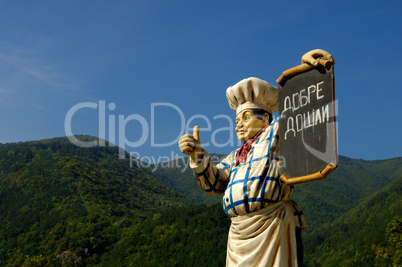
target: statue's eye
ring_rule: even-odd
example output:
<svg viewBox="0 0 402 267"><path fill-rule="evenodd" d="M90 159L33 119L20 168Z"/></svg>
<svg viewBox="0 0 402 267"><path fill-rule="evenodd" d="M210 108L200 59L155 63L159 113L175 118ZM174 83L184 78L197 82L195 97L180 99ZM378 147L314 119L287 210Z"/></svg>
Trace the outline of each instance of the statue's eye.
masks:
<svg viewBox="0 0 402 267"><path fill-rule="evenodd" d="M247 116L243 119L246 121L247 121L251 118L248 116Z"/></svg>

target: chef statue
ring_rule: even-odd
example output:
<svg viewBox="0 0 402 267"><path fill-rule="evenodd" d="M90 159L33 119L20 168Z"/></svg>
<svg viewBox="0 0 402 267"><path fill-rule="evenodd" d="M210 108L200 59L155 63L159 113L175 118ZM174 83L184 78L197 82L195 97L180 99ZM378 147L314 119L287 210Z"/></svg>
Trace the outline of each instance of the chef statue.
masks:
<svg viewBox="0 0 402 267"><path fill-rule="evenodd" d="M302 266L303 252L301 238L301 229L306 227L305 217L298 205L289 198L294 188L284 183L279 178L279 144L280 140L278 118L273 120L272 113L278 110L278 88L261 79L252 77L241 81L227 89L226 94L230 108L236 111L236 133L239 140L243 142L242 146L227 156L219 164L214 164L211 160L208 152L202 149L198 126L194 126L193 133L181 136L179 143L180 150L190 157L190 166L194 172L198 186L207 193L212 195L223 194L223 209L231 218L231 224L228 237L226 266ZM317 49L304 54L301 62L316 66L318 58L323 58L334 63L332 56L326 51Z"/></svg>

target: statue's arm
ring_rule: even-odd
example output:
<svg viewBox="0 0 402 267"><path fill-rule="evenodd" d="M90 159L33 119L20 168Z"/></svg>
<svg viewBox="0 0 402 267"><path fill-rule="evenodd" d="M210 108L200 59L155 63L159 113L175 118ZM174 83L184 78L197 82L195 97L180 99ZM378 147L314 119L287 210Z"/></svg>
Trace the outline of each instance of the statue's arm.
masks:
<svg viewBox="0 0 402 267"><path fill-rule="evenodd" d="M232 156L230 155L225 158L222 162L216 165L214 163L210 158L209 154L205 150L201 148L201 143L199 135L199 127L195 126L193 130L193 134L186 134L181 137L178 144L182 153L190 157L190 166L195 174L196 180L201 189L212 195L221 194L225 191L226 183L230 173L230 167Z"/></svg>
<svg viewBox="0 0 402 267"><path fill-rule="evenodd" d="M190 160L190 165L195 175L197 183L201 189L205 191L207 194L214 195L223 194L225 190L226 186L227 180L230 174L230 168L233 157L233 153L224 158L220 163L216 164L212 161L208 153L203 149L203 155L200 162L197 164L191 161Z"/></svg>

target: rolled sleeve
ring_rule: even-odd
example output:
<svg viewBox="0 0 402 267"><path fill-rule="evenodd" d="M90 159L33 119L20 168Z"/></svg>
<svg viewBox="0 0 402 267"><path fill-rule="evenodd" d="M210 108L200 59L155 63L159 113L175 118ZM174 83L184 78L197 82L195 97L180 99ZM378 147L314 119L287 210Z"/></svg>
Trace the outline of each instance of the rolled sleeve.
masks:
<svg viewBox="0 0 402 267"><path fill-rule="evenodd" d="M207 151L203 150L203 156L200 162L196 164L190 161L190 166L195 174L196 181L200 188L208 194L213 195L222 194L225 190L226 186L226 182L230 173L230 167L231 157L227 157L220 163L216 165L211 160L209 155Z"/></svg>
<svg viewBox="0 0 402 267"><path fill-rule="evenodd" d="M197 173L195 174L201 173L206 170L208 166L210 161L210 157L207 151L203 150L203 155L201 161L197 164L198 163L193 163L190 159L190 168L194 171L192 172Z"/></svg>

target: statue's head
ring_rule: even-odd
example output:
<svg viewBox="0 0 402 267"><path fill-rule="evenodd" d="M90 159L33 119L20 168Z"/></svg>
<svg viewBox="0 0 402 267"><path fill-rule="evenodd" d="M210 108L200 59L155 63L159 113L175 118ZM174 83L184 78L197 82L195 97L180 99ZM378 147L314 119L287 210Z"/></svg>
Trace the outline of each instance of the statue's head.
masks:
<svg viewBox="0 0 402 267"><path fill-rule="evenodd" d="M272 119L272 113L278 110L278 88L259 78L252 77L250 78L244 79L227 89L226 94L229 105L232 109L236 111L236 129L238 139L244 142L253 137L264 127L270 123Z"/></svg>
<svg viewBox="0 0 402 267"><path fill-rule="evenodd" d="M238 139L243 142L247 141L247 140L252 138L263 128L270 123L272 119L272 115L268 112L262 109L245 109L236 115L236 126L235 130L237 134Z"/></svg>

